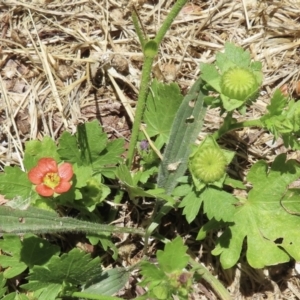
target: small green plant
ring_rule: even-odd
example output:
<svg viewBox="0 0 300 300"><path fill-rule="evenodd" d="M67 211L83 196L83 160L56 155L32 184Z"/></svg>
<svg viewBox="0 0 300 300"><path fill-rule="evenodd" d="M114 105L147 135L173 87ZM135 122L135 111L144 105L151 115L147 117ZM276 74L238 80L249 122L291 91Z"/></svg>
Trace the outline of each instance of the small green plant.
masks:
<svg viewBox="0 0 300 300"><path fill-rule="evenodd" d="M0 207L0 233L4 234L0 242L0 296L5 300L14 299L20 291L23 299L57 299L65 297L95 299L120 299L113 296L125 285L132 270L139 269L142 277L140 284L147 293L137 299L188 299L199 276L208 282L221 299L230 299L228 292L216 278L187 254L188 248L178 236L170 241L156 232L163 218L173 207L191 223L201 214L206 214L207 221L192 238L202 240L209 231L222 229L211 252L219 257L223 268L232 268L245 253L249 266L258 268L286 262L291 259L300 260L298 230L300 223L299 189L288 188L300 175L300 164L294 160L287 160L286 154L278 155L270 165L263 159L252 165L243 183L240 178L232 178L228 171L236 153L218 145L219 138L228 132L241 128L252 127L264 128L273 134L275 139L281 137L286 146L299 150L300 113L299 102L287 98L277 90L272 96L265 115L259 118L240 122L232 117L235 109L242 113L257 99L263 79L260 62L251 61L250 53L227 42L223 53L218 53L214 64L200 64L201 74L184 97L176 83L164 84L151 79L151 68L163 37L186 0L178 0L155 37L150 40L141 29L135 9L132 16L145 58L143 66L141 84L127 157L123 158L125 151L123 138L110 141L97 120L79 125L74 136L65 130L57 142L46 136L42 139L26 142L23 160L24 169L8 165L0 176L0 193L9 201ZM94 258L78 249L74 248L67 252L38 234L59 234L68 232L85 233L91 245L98 245L116 261L119 251L112 241L110 234L124 232L144 236L144 259L128 269L122 268L103 271L99 257ZM118 206L125 198L138 208L140 198L152 199L153 213L146 228L119 227L105 224L116 220ZM196 146L195 141L202 128L207 107L219 107L224 120L222 126ZM165 243L164 250L156 251L157 265L151 263L147 256L149 236ZM22 284L17 287L17 292L12 290L8 280L22 276ZM233 196L232 189L244 190L244 197ZM140 131L142 122L146 125L144 131ZM23 234L22 240L17 234Z"/></svg>
<svg viewBox="0 0 300 300"><path fill-rule="evenodd" d="M148 287L149 291L144 297L140 297L140 299L157 299L161 300L172 299L172 296L176 295L180 300L187 299L192 287L192 282L193 272L185 269L188 265L189 257L186 253L187 247L183 245L182 238L178 237L171 242L166 244L164 251L160 250L157 251L157 257L158 265L156 266L152 263L145 261L141 264L141 274L143 275L143 279L140 285L143 286Z"/></svg>

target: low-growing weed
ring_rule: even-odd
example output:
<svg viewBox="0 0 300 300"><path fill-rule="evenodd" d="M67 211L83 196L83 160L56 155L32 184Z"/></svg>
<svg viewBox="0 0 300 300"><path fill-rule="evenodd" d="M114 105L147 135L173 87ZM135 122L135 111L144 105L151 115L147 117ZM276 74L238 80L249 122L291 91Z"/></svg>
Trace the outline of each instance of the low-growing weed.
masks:
<svg viewBox="0 0 300 300"><path fill-rule="evenodd" d="M46 136L40 140L26 142L23 160L24 169L8 165L0 176L0 192L8 201L0 207L0 231L3 235L0 244L1 253L0 296L4 299L38 299L45 300L70 298L103 299L120 299L113 296L125 285L131 272L140 270L140 286L144 287L146 294L135 299L188 299L193 290L193 284L201 278L208 282L221 299L230 299L228 292L216 278L201 264L188 254L188 247L179 235L170 241L158 231L163 217L173 209L190 223L205 215L208 222L196 231L195 238L201 242L210 230L219 231L212 254L218 257L224 269L234 267L244 254L251 268L259 268L300 259L299 217L300 213L299 189L289 186L300 177L300 165L296 160L288 159L286 154L279 154L271 164L262 159L252 165L245 179L231 177L228 171L236 153L221 146L218 141L225 133L247 127L262 128L272 133L275 139L282 138L285 146L295 150L299 149L300 113L299 102L286 97L278 90L272 95L266 113L258 119L243 121L235 120L234 111L242 116L258 97L263 78L260 62L252 61L248 51L226 42L224 51L217 54L215 64L200 64L200 76L184 97L177 83L165 84L151 79L151 68L158 51L161 40L186 1L178 0L154 39L148 39L141 30L135 9L132 16L144 55L141 85L129 147L126 158L123 138L110 141L97 120L78 125L76 133L63 132L57 142ZM142 260L129 268L102 269L100 256L94 257L76 248L63 252L59 246L52 243L49 235L64 234L68 232L84 233L90 244L99 245L117 261L119 252L111 237L111 233L128 233L141 236L144 248ZM138 207L139 199L146 199L153 202L151 217L146 227L120 227L106 224L116 220L119 205L123 199L131 201L132 205ZM196 146L196 140L202 128L207 108L219 108L224 122L216 131L208 135ZM165 242L164 249L156 251L155 257L149 257L149 238ZM10 279L19 277L20 284L12 290ZM243 196L235 196L233 190L244 190Z"/></svg>

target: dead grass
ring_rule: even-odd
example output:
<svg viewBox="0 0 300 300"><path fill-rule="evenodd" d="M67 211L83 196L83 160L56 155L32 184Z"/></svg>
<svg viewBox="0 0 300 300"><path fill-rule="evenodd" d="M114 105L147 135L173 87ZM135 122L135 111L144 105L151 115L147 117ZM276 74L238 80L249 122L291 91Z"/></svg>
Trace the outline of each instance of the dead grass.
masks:
<svg viewBox="0 0 300 300"><path fill-rule="evenodd" d="M138 91L142 62L142 54L131 20L128 0L103 0L51 1L43 0L23 1L12 0L0 2L1 37L0 42L0 168L9 165L21 165L25 141L39 139L48 134L56 140L63 130L75 131L78 124L96 118L100 120L106 131L112 138L122 136L128 139ZM300 0L267 1L241 0L200 1L193 0L182 10L163 42L152 75L163 81L177 81L185 92L199 75L199 62L213 63L216 51L223 50L225 41L231 41L250 51L252 58L263 62L264 83L259 99L244 116L237 116L241 119L262 115L275 88L282 88L295 97L300 97L296 85L300 76L300 22ZM206 249L211 249L208 240L194 254L203 254L203 263L226 283L234 299L299 299L299 278L291 275L289 280L270 280L269 270L252 270L243 263L233 270L222 271ZM242 178L251 164L262 157L271 162L278 153L288 151L278 141L274 144L271 135L264 131L245 129L221 141L227 146L238 150L235 172ZM134 1L145 30L150 37L154 35L174 2L169 0L153 1ZM221 121L217 110L209 110L202 135L217 128ZM202 285L194 299L215 299L212 293ZM283 266L278 272L279 279L285 279L285 270ZM298 159L299 153L289 151L289 156ZM286 274L293 270L288 267Z"/></svg>

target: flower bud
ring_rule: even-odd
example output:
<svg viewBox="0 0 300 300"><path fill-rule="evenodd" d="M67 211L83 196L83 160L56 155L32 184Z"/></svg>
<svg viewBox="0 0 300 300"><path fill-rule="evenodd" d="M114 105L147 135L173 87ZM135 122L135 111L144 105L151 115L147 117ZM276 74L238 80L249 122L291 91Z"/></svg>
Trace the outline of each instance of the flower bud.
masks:
<svg viewBox="0 0 300 300"><path fill-rule="evenodd" d="M248 100L252 96L253 96L258 89L259 86L256 79L255 75L249 70L244 68L238 67L227 69L221 77L221 93L231 99L235 99L237 100L244 101Z"/></svg>
<svg viewBox="0 0 300 300"><path fill-rule="evenodd" d="M197 152L191 157L190 162L190 170L193 176L197 179L205 183L211 183L217 181L223 177L225 173L225 169L227 164L226 158L221 149L208 147L203 149L199 148Z"/></svg>

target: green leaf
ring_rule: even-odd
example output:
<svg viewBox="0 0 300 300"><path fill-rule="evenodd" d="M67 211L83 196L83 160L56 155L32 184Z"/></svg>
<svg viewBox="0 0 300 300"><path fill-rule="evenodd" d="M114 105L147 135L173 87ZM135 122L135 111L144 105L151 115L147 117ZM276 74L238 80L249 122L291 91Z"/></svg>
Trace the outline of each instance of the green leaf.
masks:
<svg viewBox="0 0 300 300"><path fill-rule="evenodd" d="M60 257L56 256L52 256L52 257L46 266L35 266L31 269L28 277L29 283L21 286L23 288L30 291L44 290L42 295L40 295L39 299L51 300L56 298L60 291L63 291L65 286L69 286L72 290L76 290L77 286L81 285L101 271L100 262L99 258L92 259L89 254L86 254L77 249L73 249Z"/></svg>
<svg viewBox="0 0 300 300"><path fill-rule="evenodd" d="M149 288L153 288L153 287L158 285L163 281L167 279L167 277L166 275L161 268L159 268L152 264L147 261L143 261L141 264L141 271L140 271L143 276L143 280L141 281L139 285L146 287L149 283Z"/></svg>
<svg viewBox="0 0 300 300"><path fill-rule="evenodd" d="M224 185L226 185L236 189L246 190L247 189L245 185L240 180L236 180L229 177L226 177L225 182L224 180Z"/></svg>
<svg viewBox="0 0 300 300"><path fill-rule="evenodd" d="M283 140L286 147L290 147L294 150L300 149L300 145L298 139L300 128L300 103L293 100L288 101L288 99L278 90L276 90L271 100L271 104L267 108L269 112L262 117L261 120L265 127L274 135L274 140L281 136Z"/></svg>
<svg viewBox="0 0 300 300"><path fill-rule="evenodd" d="M193 187L189 184L182 184L178 186L174 189L174 190L172 194L173 195L179 197L183 197L187 195L191 192L192 188Z"/></svg>
<svg viewBox="0 0 300 300"><path fill-rule="evenodd" d="M12 292L14 293L11 293L0 299L3 300L32 300L32 298L28 298L26 295L17 293L16 292Z"/></svg>
<svg viewBox="0 0 300 300"><path fill-rule="evenodd" d="M103 131L97 120L88 123L80 124L77 128L77 132L74 137L67 133L64 133L61 137L59 141L59 145L58 152L62 159L66 161L80 165L87 165L92 164L98 159L101 152L106 148L107 142L107 135Z"/></svg>
<svg viewBox="0 0 300 300"><path fill-rule="evenodd" d="M178 183L177 179L184 175L187 168L188 158L191 152L191 145L193 145L202 127L206 111L206 107L203 101L205 95L203 89L203 84L201 78L198 78L184 98L179 108L173 123L168 143L164 152L163 160L160 165L157 182L158 187L161 187L165 189L167 194L171 193Z"/></svg>
<svg viewBox="0 0 300 300"><path fill-rule="evenodd" d="M88 123L82 124L78 126L76 135L79 146L81 153L81 159L88 164L95 162L98 158L100 153L106 148L107 142L107 135L103 132L102 128L97 120Z"/></svg>
<svg viewBox="0 0 300 300"><path fill-rule="evenodd" d="M35 265L42 265L46 264L53 255L58 255L60 252L60 248L56 245L51 244L46 240L31 234L27 234L23 236L22 247L20 254L21 261L22 261L31 268Z"/></svg>
<svg viewBox="0 0 300 300"><path fill-rule="evenodd" d="M5 294L7 290L6 283L6 278L5 280L4 275L2 271L0 274L0 296L2 300L3 298L3 297Z"/></svg>
<svg viewBox="0 0 300 300"><path fill-rule="evenodd" d="M245 51L240 47L238 47L231 43L227 42L225 44L225 49L224 53L219 52L216 56L216 64L222 73L232 67L238 66L241 67L248 68L251 60L249 51Z"/></svg>
<svg viewBox="0 0 300 300"><path fill-rule="evenodd" d="M209 219L213 218L218 221L230 221L232 218L232 216L235 212L235 204L237 203L237 199L233 195L228 193L223 190L220 190L210 187L205 189L201 195L204 200L204 211L207 215Z"/></svg>
<svg viewBox="0 0 300 300"><path fill-rule="evenodd" d="M299 133L300 129L300 103L299 101L291 100L290 101L288 104L288 106L286 114L287 119L289 119L292 123L294 127L294 131L295 133Z"/></svg>
<svg viewBox="0 0 300 300"><path fill-rule="evenodd" d="M82 162L80 150L79 151L76 136L72 136L69 132L65 131L66 132L63 132L59 140L59 144L58 151L59 154L62 159L74 164L76 163L80 166L84 162Z"/></svg>
<svg viewBox="0 0 300 300"><path fill-rule="evenodd" d="M141 197L158 198L163 199L167 201L171 204L175 204L173 198L165 193L164 189L160 188L148 190L145 190L144 188L137 186L137 185L134 181L128 168L126 165L120 165L117 170L116 173L117 178L120 180L125 187L128 193L131 200L133 200L137 197Z"/></svg>
<svg viewBox="0 0 300 300"><path fill-rule="evenodd" d="M280 90L276 90L272 98L271 97L270 103L267 107L267 109L269 112L269 116L280 115L281 115L283 110L286 106L288 102L288 99L282 94Z"/></svg>
<svg viewBox="0 0 300 300"><path fill-rule="evenodd" d="M92 170L91 166L79 166L76 164L74 164L73 167L74 175L73 180L76 187L77 188L81 188L85 186L86 186L88 180L92 177L93 173L93 168Z"/></svg>
<svg viewBox="0 0 300 300"><path fill-rule="evenodd" d="M34 193L32 188L34 188L32 184L29 180L27 174L21 170L17 167L12 167L8 166L4 168L4 173L0 174L0 190L1 194L5 196L8 199L12 199L17 196L23 198L21 199L26 199L30 197Z"/></svg>
<svg viewBox="0 0 300 300"><path fill-rule="evenodd" d="M15 236L5 235L3 240L0 241L0 248L5 252L6 252L12 256L3 256L5 255L0 256L0 264L2 268L8 268L3 273L5 278L12 278L20 274L27 269L27 265L23 262L20 261L20 254L22 245L19 237Z"/></svg>
<svg viewBox="0 0 300 300"><path fill-rule="evenodd" d="M293 116L287 117L287 113L285 109L288 103L288 99L282 94L280 90L276 90L271 100L271 104L267 106L269 112L262 117L261 120L264 124L267 129L270 130L275 137L277 139L280 134L291 133L294 129L292 117Z"/></svg>
<svg viewBox="0 0 300 300"><path fill-rule="evenodd" d="M159 263L161 269L166 273L171 273L176 271L180 271L184 268L185 268L189 260L189 256L186 254L187 248L187 246L185 246L181 237L176 237L174 240L166 244L165 247L164 251L160 250L157 251L157 259Z"/></svg>
<svg viewBox="0 0 300 300"><path fill-rule="evenodd" d="M42 141L35 140L26 142L25 144L24 165L28 171L29 170L36 166L39 159L44 157L48 157L52 158L58 162L60 162L60 160L59 156L57 152L57 148L55 143L49 136L45 136Z"/></svg>
<svg viewBox="0 0 300 300"><path fill-rule="evenodd" d="M116 293L123 288L129 279L130 272L123 268L114 268L103 272L95 276L87 282L84 286L82 290L83 292L92 294L97 295L103 295L110 296Z"/></svg>
<svg viewBox="0 0 300 300"><path fill-rule="evenodd" d="M206 82L214 89L218 92L220 93L221 92L220 81L221 77L214 65L205 63L200 63L200 67L201 73L200 77Z"/></svg>
<svg viewBox="0 0 300 300"><path fill-rule="evenodd" d="M148 182L149 178L152 176L157 175L158 169L158 167L157 166L153 166L148 169L148 168L140 172L139 181L140 182L144 184Z"/></svg>
<svg viewBox="0 0 300 300"><path fill-rule="evenodd" d="M286 161L286 155L282 154L277 156L270 169L265 161L260 161L253 165L247 176L248 181L252 182L253 188L249 193L246 201L236 206L236 210L232 217L232 223L219 239L216 247L212 253L216 255L221 255L221 263L224 268L229 268L236 264L240 256L244 240L247 239L247 247L246 256L249 264L255 268L262 268L266 266L273 265L286 262L290 260L290 255L296 260L300 260L300 238L298 233L300 224L300 220L298 216L290 214L282 207L280 203L281 199L285 197L287 186L300 177L300 168L298 163L294 160L290 160Z"/></svg>
<svg viewBox="0 0 300 300"><path fill-rule="evenodd" d="M203 190L199 192L193 190L184 197L180 203L179 207L184 208L183 212L189 224L195 219L199 212L201 206L204 202L204 211L207 215L209 219L213 218L218 221L230 221L232 218L232 214L236 213L234 205L237 201L234 196L221 190L216 189L211 187L208 187Z"/></svg>
<svg viewBox="0 0 300 300"><path fill-rule="evenodd" d="M85 186L80 189L80 191L82 195L82 202L86 208L90 211L92 211L95 209L96 205L100 204L110 193L110 188L105 185L101 183L101 176L95 176L88 179Z"/></svg>
<svg viewBox="0 0 300 300"><path fill-rule="evenodd" d="M222 101L224 107L226 111L232 111L237 108L240 108L244 103L245 102L235 99L231 99L228 97L222 94L221 93L220 97Z"/></svg>
<svg viewBox="0 0 300 300"><path fill-rule="evenodd" d="M165 300L170 299L170 288L167 286L163 284L158 286L157 286L153 288L152 292L155 297L155 299L160 300Z"/></svg>
<svg viewBox="0 0 300 300"><path fill-rule="evenodd" d="M147 298L154 299L171 299L171 295L178 295L178 299L186 299L190 289L189 285L192 282L188 280L184 283L179 283L182 275L185 274L186 278L190 277L187 272L183 273L182 271L187 265L190 257L186 254L187 248L184 244L182 238L178 236L173 241L166 243L164 251L158 249L157 254L158 267L149 262L142 262L141 267L141 273L143 276L140 286L147 286L148 289Z"/></svg>
<svg viewBox="0 0 300 300"><path fill-rule="evenodd" d="M103 224L94 223L75 219L76 218L64 217L60 218L56 213L42 209L38 209L34 207L29 207L25 210L13 209L6 206L0 206L0 233L40 233L38 234L47 233L72 232L100 233L103 232L126 232L144 235L144 230L135 228L120 227Z"/></svg>
<svg viewBox="0 0 300 300"><path fill-rule="evenodd" d="M207 222L207 223L202 226L197 235L196 240L203 240L206 236L207 232L210 232L208 231L219 229L225 226L225 223L221 221L216 221L213 217L212 219Z"/></svg>
<svg viewBox="0 0 300 300"><path fill-rule="evenodd" d="M151 86L151 91L148 96L147 101L147 107L144 116L144 120L147 125L146 130L150 137L157 136L157 135L166 143L169 137L171 126L174 119L176 113L182 101L183 97L180 92L178 85L174 83L168 85L161 83L154 79Z"/></svg>
<svg viewBox="0 0 300 300"><path fill-rule="evenodd" d="M105 149L101 152L99 156L95 161L95 168L97 168L97 166L109 166L114 165L119 163L123 160L121 156L124 152L125 151L124 144L124 139L116 139L116 140L109 142L108 143Z"/></svg>
<svg viewBox="0 0 300 300"><path fill-rule="evenodd" d="M195 219L199 212L201 206L204 200L201 193L200 192L200 196L195 190L193 190L185 196L182 200L179 206L180 208L184 208L183 211L183 215L185 215L187 222L190 223Z"/></svg>
<svg viewBox="0 0 300 300"><path fill-rule="evenodd" d="M51 257L51 256L59 253L59 247L52 245L45 240L30 234L26 234L22 242L18 236L5 234L3 238L0 242L0 249L11 256L0 256L0 265L4 268L9 268L4 272L5 278L11 278L16 276L20 274L28 267L33 267L33 265L41 265L46 263Z"/></svg>
<svg viewBox="0 0 300 300"><path fill-rule="evenodd" d="M87 235L87 237L92 245L96 245L100 242L101 245L105 252L106 251L111 250L113 253L112 258L115 260L117 260L118 256L118 250L116 246L112 241L112 240L111 236L107 233L105 232L101 232L103 233L95 234L91 234Z"/></svg>
<svg viewBox="0 0 300 300"><path fill-rule="evenodd" d="M57 284L49 283L48 283L46 288L44 283L36 282L37 283L33 282L32 283L26 284L21 287L25 286L24 287L24 289L28 289L30 291L34 291L33 295L37 298L35 299L44 300L52 300L57 299L58 294L62 291L62 285L58 283Z"/></svg>

